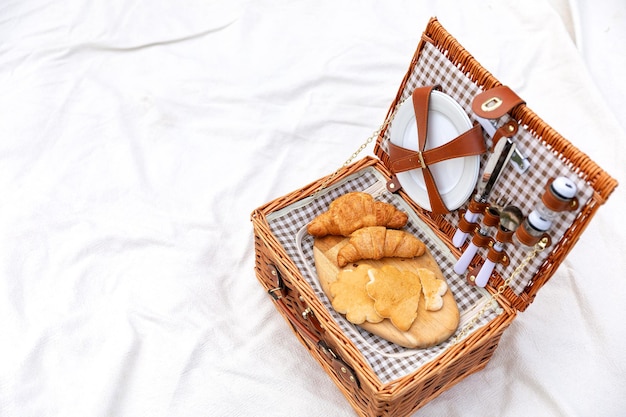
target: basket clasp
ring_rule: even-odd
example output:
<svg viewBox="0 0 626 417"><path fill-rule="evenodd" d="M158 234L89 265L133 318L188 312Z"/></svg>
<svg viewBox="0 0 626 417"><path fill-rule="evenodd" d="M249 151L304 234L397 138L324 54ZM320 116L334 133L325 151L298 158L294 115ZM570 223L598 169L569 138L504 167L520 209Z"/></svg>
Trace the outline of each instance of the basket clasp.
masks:
<svg viewBox="0 0 626 417"><path fill-rule="evenodd" d="M268 294L276 301L281 299L285 294L286 289L281 274L276 266L272 264L267 264L271 275L275 278L277 286L268 290Z"/></svg>

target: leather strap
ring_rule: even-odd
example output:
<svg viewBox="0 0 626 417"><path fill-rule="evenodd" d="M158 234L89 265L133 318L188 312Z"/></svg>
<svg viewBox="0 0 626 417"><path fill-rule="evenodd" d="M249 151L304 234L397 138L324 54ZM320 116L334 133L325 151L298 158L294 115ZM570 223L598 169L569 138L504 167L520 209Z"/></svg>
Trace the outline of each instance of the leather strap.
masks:
<svg viewBox="0 0 626 417"><path fill-rule="evenodd" d="M482 139L482 131L479 124L475 124L471 129L463 133L451 141L438 147L428 150L420 152L403 148L391 143L389 144L390 152L392 156L391 168L395 173L404 172L409 170L422 168L421 161L423 160L425 167L444 161L448 159L475 155L484 152L486 148ZM479 137L480 141L475 139Z"/></svg>
<svg viewBox="0 0 626 417"><path fill-rule="evenodd" d="M393 175L389 181L387 181L386 186L389 192L394 193L398 192L402 187L397 177L398 176Z"/></svg>
<svg viewBox="0 0 626 417"><path fill-rule="evenodd" d="M518 96L515 92L508 87L501 85L482 92L476 95L472 103L472 111L477 115L483 118L490 119L496 119L503 116L517 106L525 104L525 101Z"/></svg>
<svg viewBox="0 0 626 417"><path fill-rule="evenodd" d="M533 246L542 239L544 238L548 239L547 247L551 244L551 239L549 233L544 233L538 236L536 236L530 233L523 224L515 230L515 236L519 242L526 246L532 247Z"/></svg>
<svg viewBox="0 0 626 417"><path fill-rule="evenodd" d="M497 264L501 264L507 267L510 263L510 259L508 255L505 251L497 251L491 247L490 247L487 255L487 259Z"/></svg>
<svg viewBox="0 0 626 417"><path fill-rule="evenodd" d="M514 233L514 231L512 230L508 230L501 227L499 227L496 232L496 234L495 239L500 242L507 243L512 243L512 237Z"/></svg>
<svg viewBox="0 0 626 417"><path fill-rule="evenodd" d="M550 192L549 188L552 181L549 181L545 187L545 191L542 196L542 201L547 208L556 212L573 211L577 209L579 204L577 198L570 199L566 200L558 198L554 193Z"/></svg>
<svg viewBox="0 0 626 417"><path fill-rule="evenodd" d="M390 168L395 173L403 172L415 169L422 169L425 184L433 214L444 214L450 211L446 206L439 192L429 166L450 159L482 154L487 150L484 142L480 125L476 124L470 129L451 141L438 147L426 150L428 126L429 103L431 92L436 89L440 91L440 86L427 86L414 89L412 99L418 135L418 144L417 151L398 146L390 142L389 146Z"/></svg>
<svg viewBox="0 0 626 417"><path fill-rule="evenodd" d="M283 298L275 299L275 304L284 314L290 324L297 330L298 334L302 336L317 347L325 356L338 377L346 384L359 388L360 382L353 368L344 361L338 354L326 341L319 337L306 327L286 305Z"/></svg>
<svg viewBox="0 0 626 417"><path fill-rule="evenodd" d="M482 221L482 223L489 227L494 227L498 225L500 221L500 214L498 210L490 206L484 210L484 215Z"/></svg>
<svg viewBox="0 0 626 417"><path fill-rule="evenodd" d="M412 100L415 113L415 117L418 128L418 148L423 152L426 142L428 127L428 116L430 97L432 90L442 91L439 85L429 86L418 88L416 88L412 94Z"/></svg>
<svg viewBox="0 0 626 417"><path fill-rule="evenodd" d="M459 217L457 228L460 230L464 233L473 234L477 230L478 226L478 222L469 222L465 217L466 210L462 210L464 209L458 211Z"/></svg>
<svg viewBox="0 0 626 417"><path fill-rule="evenodd" d="M493 238L487 235L483 235L479 233L477 233L473 235L472 239L472 243L476 246L480 248L483 248L492 246L494 242Z"/></svg>
<svg viewBox="0 0 626 417"><path fill-rule="evenodd" d="M274 300L276 306L283 314L294 329L300 336L316 346L319 350L326 358L338 377L348 386L352 386L357 389L360 388L360 382L353 368L344 361L339 355L321 336L326 332L315 316L312 311L308 312L309 308L303 312L302 317L308 321L320 335L318 335L307 327L285 303L285 299L287 296L287 288L278 268L272 264L266 264L270 274L276 281L276 287L270 289L268 292ZM291 295L298 298L296 293ZM290 302L295 305L298 302Z"/></svg>
<svg viewBox="0 0 626 417"><path fill-rule="evenodd" d="M457 226L462 232L471 234L475 233L479 226L477 221L469 222L465 217L465 210L459 210L459 218ZM473 213L482 213L486 211L489 207L489 203L485 202L482 203L472 199L469 204L468 209Z"/></svg>
<svg viewBox="0 0 626 417"><path fill-rule="evenodd" d="M492 139L492 145L490 150L493 152L495 148L498 141L504 138L511 138L518 132L519 126L517 122L513 120L509 120L504 124L496 130Z"/></svg>
<svg viewBox="0 0 626 417"><path fill-rule="evenodd" d="M485 226L491 227L495 227L499 224L500 216L498 211L489 206L484 210L482 222ZM494 239L487 235L483 235L480 233L475 233L472 238L472 243L478 247L490 247L494 244Z"/></svg>

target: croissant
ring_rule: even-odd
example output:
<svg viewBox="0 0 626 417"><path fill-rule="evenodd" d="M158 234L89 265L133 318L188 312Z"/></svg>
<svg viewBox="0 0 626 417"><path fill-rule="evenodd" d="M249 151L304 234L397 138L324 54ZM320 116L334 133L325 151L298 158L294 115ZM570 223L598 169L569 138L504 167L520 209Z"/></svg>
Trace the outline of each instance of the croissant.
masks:
<svg viewBox="0 0 626 417"><path fill-rule="evenodd" d="M372 226L363 228L356 231L350 237L349 242L338 251L337 257L337 261L339 268L345 266L349 263L364 259L378 260L384 257L401 257L410 258L423 255L425 251L425 247L424 243L410 233L404 231L388 229L382 226Z"/></svg>
<svg viewBox="0 0 626 417"><path fill-rule="evenodd" d="M408 218L407 214L397 209L393 205L383 202L375 201L371 195L363 192L352 192L344 195L331 202L329 209L312 220L307 227L309 234L318 237L333 235L348 236L357 229L370 226L383 226L395 229L403 227L407 222Z"/></svg>

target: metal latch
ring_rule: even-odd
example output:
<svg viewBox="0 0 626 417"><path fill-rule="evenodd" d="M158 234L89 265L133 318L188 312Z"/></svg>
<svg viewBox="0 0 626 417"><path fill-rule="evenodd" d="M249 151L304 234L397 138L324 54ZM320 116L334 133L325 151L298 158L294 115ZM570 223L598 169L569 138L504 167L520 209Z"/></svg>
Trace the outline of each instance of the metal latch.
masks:
<svg viewBox="0 0 626 417"><path fill-rule="evenodd" d="M360 383L353 369L334 352L327 343L322 340L318 341L318 346L327 357L331 360L331 364L333 368L339 377L345 381L350 383L354 385L358 388L360 388Z"/></svg>
<svg viewBox="0 0 626 417"><path fill-rule="evenodd" d="M267 264L268 267L272 276L275 277L276 283L276 287L269 289L268 293L274 300L278 300L282 298L285 294L285 289L284 282L280 273L277 267L272 264Z"/></svg>

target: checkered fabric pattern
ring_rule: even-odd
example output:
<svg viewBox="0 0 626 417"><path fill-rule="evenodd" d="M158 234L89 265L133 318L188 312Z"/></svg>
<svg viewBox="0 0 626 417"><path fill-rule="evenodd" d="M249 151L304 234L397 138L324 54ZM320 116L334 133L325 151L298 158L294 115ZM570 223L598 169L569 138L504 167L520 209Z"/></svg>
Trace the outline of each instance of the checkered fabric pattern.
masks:
<svg viewBox="0 0 626 417"><path fill-rule="evenodd" d="M527 130L525 126L521 126L518 132L513 138L520 152L527 157L531 165L523 175L510 166L504 170L491 194L490 203L501 201L517 205L526 216L539 204L545 187L550 180L558 176L565 176L574 181L579 190L577 195L581 207L593 196L593 188L581 179L571 165L566 164L543 142ZM442 85L442 91L456 100L465 109L471 120L475 121L471 106L472 99L482 90L431 43L426 43L402 93L400 103L411 96L414 89L421 86ZM512 289L517 295L521 294L550 253L550 246L534 258L510 285ZM507 267L498 264L497 270L505 279L510 276L532 248L519 245L508 244L505 248L511 261ZM575 211L559 214L549 232L553 242L552 246L562 238L565 232L574 221L579 212ZM384 150L389 139L389 131L394 128L392 120L381 143ZM452 224L458 223L458 213L454 212L445 216L446 220ZM496 121L499 127L510 119L508 115ZM489 153L481 155L481 170L485 165ZM491 139L485 136L487 147L491 148ZM482 249L479 253L482 257L486 256L488 250ZM467 209L468 202L460 209Z"/></svg>
<svg viewBox="0 0 626 417"><path fill-rule="evenodd" d="M317 215L327 210L331 201L347 192L356 191L366 191L372 193L377 200L384 201L404 210L402 197L386 192L384 177L373 168L366 168L356 175L321 193L314 199L304 204L296 204L266 217L273 233L299 269L306 281L313 289L348 338L354 342L381 381L387 383L413 372L445 351L449 346L455 335L451 337L449 341L428 349L407 349L387 341L360 328L347 321L343 316L334 311L317 278L313 250L313 237L303 232L307 224ZM416 215L412 214L405 229L426 243L448 281L449 287L458 305L462 322L457 332L462 330L464 322L472 319L481 305L479 301L488 299L484 291L468 285L453 272L454 258L442 248L441 242L434 242L430 235L425 233ZM474 330L487 323L495 317L497 313L495 309L488 309L477 323Z"/></svg>
<svg viewBox="0 0 626 417"><path fill-rule="evenodd" d="M346 335L355 343L382 383L391 382L418 369L444 352L454 338L437 346L426 349L408 349L398 346L353 325L333 310L317 279L313 255L313 239L301 230L316 216L326 210L331 201L341 195L351 191L365 191L375 189L384 182L372 167L325 190L310 201L303 204L297 203L267 217L272 231ZM576 183L579 191L577 196L582 207L591 197L594 190L580 178L572 167L560 159L541 139L534 136L522 125L514 138L519 150L529 159L531 166L523 175L511 167L506 168L493 190L490 202L502 201L517 205L526 216L536 207L549 180L560 175L566 176ZM440 85L443 91L458 102L472 119L471 102L482 89L475 84L436 47L427 42L422 50L418 60L405 86L397 106L410 96L414 89L419 86ZM465 278L454 273L453 266L456 260L443 250L437 250L438 245L421 229L415 215L406 227L428 245L446 277L461 312L461 322L458 332L476 315L486 297L484 292L466 284ZM516 294L520 295L550 253L549 247L534 258L510 285ZM532 249L521 245L508 244L505 249L511 261L509 266L497 265L498 271L506 280ZM559 241L577 216L578 211L559 214L550 231L553 244ZM498 315L498 305L486 310L476 323L473 330L485 325ZM375 193L375 198L399 206L403 203L400 196L385 192ZM380 145L385 149L389 138L388 133L393 127L392 119ZM452 224L457 224L458 212L447 214L445 219ZM485 165L489 153L481 155L481 168ZM496 123L501 125L510 119L506 115ZM485 136L487 146L491 147L491 140ZM486 249L479 255L486 256ZM466 209L468 202L460 209Z"/></svg>

